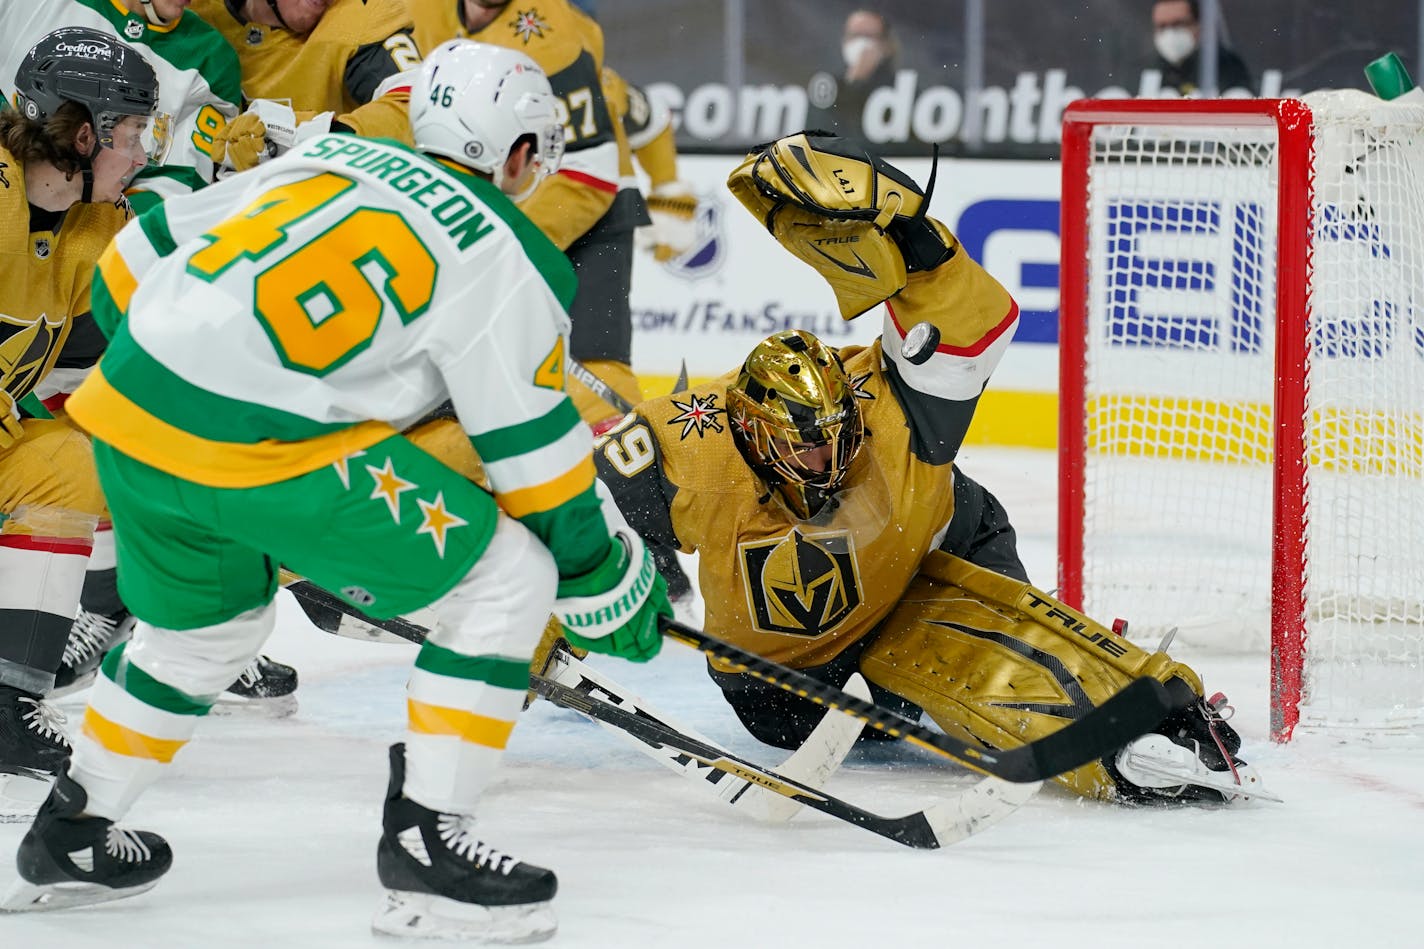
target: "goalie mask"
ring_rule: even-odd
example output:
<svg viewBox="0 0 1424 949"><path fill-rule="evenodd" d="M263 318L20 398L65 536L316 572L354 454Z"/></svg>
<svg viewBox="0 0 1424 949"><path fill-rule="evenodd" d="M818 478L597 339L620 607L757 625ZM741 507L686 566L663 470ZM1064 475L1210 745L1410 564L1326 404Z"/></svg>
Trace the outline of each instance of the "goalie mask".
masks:
<svg viewBox="0 0 1424 949"><path fill-rule="evenodd" d="M492 175L495 184L517 201L530 194L542 178L556 171L564 151L565 134L556 99L544 72L531 58L515 50L457 38L439 45L423 62L411 87L410 120L414 143L421 151L447 157L465 166ZM536 142L531 157L534 169L528 183L516 194L508 190L515 184L504 180L504 165L516 144L527 135Z"/></svg>
<svg viewBox="0 0 1424 949"><path fill-rule="evenodd" d="M769 487L777 492L795 515L803 519L815 516L841 485L861 445L863 436L862 418L852 385L837 354L806 331L795 330L776 334L760 343L747 357L735 383L727 390L727 407L735 443L747 464Z"/></svg>

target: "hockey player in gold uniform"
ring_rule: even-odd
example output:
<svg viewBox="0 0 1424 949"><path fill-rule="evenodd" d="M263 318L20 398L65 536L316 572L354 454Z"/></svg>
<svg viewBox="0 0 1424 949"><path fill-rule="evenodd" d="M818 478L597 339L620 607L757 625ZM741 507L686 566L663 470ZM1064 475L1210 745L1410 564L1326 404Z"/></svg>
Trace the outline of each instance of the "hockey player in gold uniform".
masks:
<svg viewBox="0 0 1424 949"><path fill-rule="evenodd" d="M1145 674L1165 682L1180 706L1156 734L1057 779L1080 794L1110 799L1230 801L1256 789L1255 773L1235 756L1241 742L1204 694L1198 673L1161 652L1148 653L1028 584L1007 515L993 496L953 465L981 394L1014 333L1019 309L1006 291L969 256L945 227L924 214L928 202L912 179L842 139L801 133L751 154L728 180L734 194L788 250L826 276L847 319L885 302L882 337L870 346L832 349L805 331L782 331L757 346L740 368L693 390L645 402L596 444L595 462L628 521L648 539L697 554L707 630L742 647L840 686L857 669L870 681L876 701L918 717L921 708L949 733L1002 749L1051 733ZM821 708L750 676L714 666L710 672L748 731L771 745L797 747L819 719Z"/></svg>
<svg viewBox="0 0 1424 949"><path fill-rule="evenodd" d="M632 319L628 299L631 283L634 229L649 222L638 189L620 187L633 176L632 157L622 123L615 118L603 85L603 34L598 24L566 0L543 0L531 5L464 0L409 0L416 23L416 44L425 49L451 38L466 38L516 49L533 58L547 73L565 114L566 154L558 174L547 179L519 207L567 254L579 278L578 293L569 311L573 324L571 355L631 404L641 400L641 390L631 368ZM568 389L583 418L597 431L608 428L621 414L572 377Z"/></svg>
<svg viewBox="0 0 1424 949"><path fill-rule="evenodd" d="M139 54L110 34L87 28L64 28L50 33L31 49L17 71L17 109L0 112L0 387L0 793L13 775L38 776L56 772L70 751L58 718L39 698L52 686L75 612L95 525L104 508L87 438L63 421L34 417L33 391L60 364L91 365L104 343L90 314L90 291L95 262L130 216L122 191L157 150L151 135L158 93L154 71Z"/></svg>
<svg viewBox="0 0 1424 949"><path fill-rule="evenodd" d="M194 0L191 8L218 30L239 55L243 95L249 103L258 100L288 104L308 133L342 131L409 142L408 108L410 84L400 75L418 66L421 55L412 35L413 25L405 0ZM256 110L248 110L219 133L215 157L234 170L244 170L265 156L272 142L277 141Z"/></svg>

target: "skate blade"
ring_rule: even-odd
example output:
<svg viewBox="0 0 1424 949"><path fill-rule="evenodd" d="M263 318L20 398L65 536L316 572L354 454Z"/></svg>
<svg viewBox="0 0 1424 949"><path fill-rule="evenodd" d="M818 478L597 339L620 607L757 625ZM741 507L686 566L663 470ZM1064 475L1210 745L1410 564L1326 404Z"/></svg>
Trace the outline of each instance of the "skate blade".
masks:
<svg viewBox="0 0 1424 949"><path fill-rule="evenodd" d="M271 698L256 699L244 698L225 694L211 707L210 714L221 716L238 716L271 719L289 717L298 710L298 701L296 695L292 694Z"/></svg>
<svg viewBox="0 0 1424 949"><path fill-rule="evenodd" d="M90 688L97 677L98 670L96 669L88 672L64 686L58 686L51 690L45 697L47 701L52 701L79 693Z"/></svg>
<svg viewBox="0 0 1424 949"><path fill-rule="evenodd" d="M0 773L0 824L29 822L33 819L40 803L45 799L54 781L54 776L46 773Z"/></svg>
<svg viewBox="0 0 1424 949"><path fill-rule="evenodd" d="M376 933L410 939L453 940L491 944L528 944L547 940L556 933L557 923L549 901L505 906L486 906L461 902L430 894L388 890L385 903L373 919L372 928Z"/></svg>
<svg viewBox="0 0 1424 949"><path fill-rule="evenodd" d="M0 899L0 912L37 912L100 904L139 895L153 888L157 884L157 879L141 885L125 888L113 888L91 883L33 884L21 879L15 882Z"/></svg>

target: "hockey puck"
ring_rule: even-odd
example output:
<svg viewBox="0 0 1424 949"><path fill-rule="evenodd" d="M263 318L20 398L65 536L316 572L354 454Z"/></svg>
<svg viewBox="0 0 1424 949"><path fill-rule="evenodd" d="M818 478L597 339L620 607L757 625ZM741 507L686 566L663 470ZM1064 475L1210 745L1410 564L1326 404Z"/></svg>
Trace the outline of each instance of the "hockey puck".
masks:
<svg viewBox="0 0 1424 949"><path fill-rule="evenodd" d="M902 355L905 360L914 365L921 365L928 361L937 349L941 337L938 328L929 322L919 322L906 333L902 346Z"/></svg>

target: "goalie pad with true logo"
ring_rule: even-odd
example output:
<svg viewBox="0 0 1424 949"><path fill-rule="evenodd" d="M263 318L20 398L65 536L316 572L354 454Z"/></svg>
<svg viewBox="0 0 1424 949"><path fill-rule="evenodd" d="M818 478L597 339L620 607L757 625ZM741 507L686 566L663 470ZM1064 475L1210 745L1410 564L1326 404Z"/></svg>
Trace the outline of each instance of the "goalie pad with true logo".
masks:
<svg viewBox="0 0 1424 949"><path fill-rule="evenodd" d="M1161 652L1149 653L1035 587L938 551L927 558L921 572L861 658L860 669L868 680L919 705L949 734L1005 750L1052 733L1106 700L1135 678L1148 675L1165 683L1183 708L1201 700L1203 689L1197 672ZM1102 760L1059 776L1056 780L1083 796L1117 800L1120 785Z"/></svg>
<svg viewBox="0 0 1424 949"><path fill-rule="evenodd" d="M842 317L850 319L893 296L906 286L907 274L932 269L952 257L953 239L942 225L924 215L930 198L911 178L887 162L844 139L823 133L803 131L754 150L728 177L729 191L795 256L812 266L833 287Z"/></svg>

